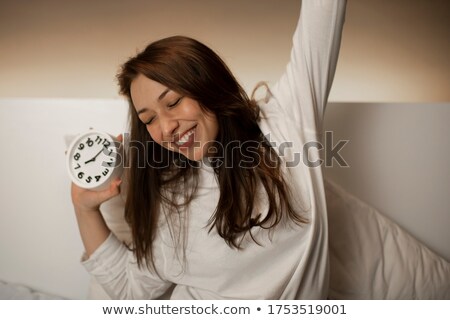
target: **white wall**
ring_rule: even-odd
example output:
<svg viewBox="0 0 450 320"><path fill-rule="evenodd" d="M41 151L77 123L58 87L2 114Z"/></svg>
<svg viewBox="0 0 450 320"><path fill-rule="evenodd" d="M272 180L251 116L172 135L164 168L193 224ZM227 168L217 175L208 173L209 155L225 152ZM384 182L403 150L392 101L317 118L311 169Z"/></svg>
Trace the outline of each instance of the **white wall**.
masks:
<svg viewBox="0 0 450 320"><path fill-rule="evenodd" d="M260 80L276 81L284 68L289 56L291 36L297 21L300 4L300 0L198 0L194 1L178 0L119 0L73 1L43 0L25 1L3 0L0 4L0 71L0 97L57 97L80 98L113 98L118 95L114 78L119 64L150 42L162 37L177 34L189 35L204 41L218 51L230 65L244 85L249 90ZM344 102L427 102L450 101L450 66L448 58L450 50L450 18L450 0L349 0L341 54L336 77L330 100Z"/></svg>
<svg viewBox="0 0 450 320"><path fill-rule="evenodd" d="M126 125L126 104L119 100L41 99L24 99L20 100L0 100L0 135L2 139L2 156L0 160L0 204L0 280L25 285L44 292L73 299L84 299L88 294L88 275L79 262L83 251L70 196L70 180L66 171L65 152L66 148L65 135L74 135L92 128L114 134L124 132Z"/></svg>

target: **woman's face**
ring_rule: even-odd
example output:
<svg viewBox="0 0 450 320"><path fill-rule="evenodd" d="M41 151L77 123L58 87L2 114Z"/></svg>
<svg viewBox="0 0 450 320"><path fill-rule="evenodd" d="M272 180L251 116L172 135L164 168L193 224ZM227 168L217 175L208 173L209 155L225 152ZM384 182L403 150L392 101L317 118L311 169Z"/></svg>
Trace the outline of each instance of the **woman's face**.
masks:
<svg viewBox="0 0 450 320"><path fill-rule="evenodd" d="M218 134L218 124L216 116L211 113L205 113L202 109L197 101L183 96L176 92L169 89L163 85L140 74L131 82L131 96L134 106L139 118L146 126L149 133L154 141L165 148L182 154L191 160L198 161L208 154L208 149L214 142Z"/></svg>

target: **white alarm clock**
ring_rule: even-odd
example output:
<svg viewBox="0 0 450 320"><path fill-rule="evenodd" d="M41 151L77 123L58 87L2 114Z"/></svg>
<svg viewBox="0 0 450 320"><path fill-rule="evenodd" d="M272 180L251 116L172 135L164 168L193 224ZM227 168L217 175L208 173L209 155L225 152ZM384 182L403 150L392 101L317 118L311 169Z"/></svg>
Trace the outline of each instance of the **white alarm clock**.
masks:
<svg viewBox="0 0 450 320"><path fill-rule="evenodd" d="M123 171L123 146L115 137L107 133L95 131L91 131L78 135L71 143L67 151L67 167L71 180L78 186L86 189L101 190L108 188L111 181L121 176Z"/></svg>

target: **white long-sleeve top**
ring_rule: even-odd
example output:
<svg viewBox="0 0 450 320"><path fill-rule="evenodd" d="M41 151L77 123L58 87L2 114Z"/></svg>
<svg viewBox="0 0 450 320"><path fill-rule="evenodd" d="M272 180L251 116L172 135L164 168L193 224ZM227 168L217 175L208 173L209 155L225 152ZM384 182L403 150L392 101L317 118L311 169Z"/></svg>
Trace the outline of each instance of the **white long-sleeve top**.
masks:
<svg viewBox="0 0 450 320"><path fill-rule="evenodd" d="M113 299L156 299L171 289L170 299L325 299L328 292L328 246L326 205L321 167L314 165L320 156L317 143L321 141L322 121L336 66L344 20L346 0L303 0L300 17L294 36L290 62L281 78L271 89L272 94L269 100L260 105L262 118L259 124L263 133L274 144L285 165L284 171L293 193L295 209L310 221L301 227L291 223L280 223L271 231L255 227L251 230L259 245L246 237L241 250L231 249L213 228L209 233L208 222L218 203L219 189L213 170L204 162L200 169L198 190L185 215L187 231L185 254L175 248L168 226L162 221L154 243L154 257L157 273L145 268L139 269L134 256L112 232L105 241L83 264ZM267 212L267 204L263 199L255 207L255 212ZM304 153L305 149L309 151L306 159Z"/></svg>

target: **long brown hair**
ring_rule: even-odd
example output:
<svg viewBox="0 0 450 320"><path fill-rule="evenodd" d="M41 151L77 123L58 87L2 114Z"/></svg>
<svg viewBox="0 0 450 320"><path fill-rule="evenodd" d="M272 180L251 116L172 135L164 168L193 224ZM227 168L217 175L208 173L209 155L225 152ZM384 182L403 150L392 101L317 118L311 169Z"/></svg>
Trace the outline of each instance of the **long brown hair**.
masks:
<svg viewBox="0 0 450 320"><path fill-rule="evenodd" d="M152 245L161 212L161 205L166 204L171 209L169 215L179 215L195 194L196 167L195 163L156 144L148 133L145 125L138 118L131 99L130 88L132 81L140 74L162 84L173 91L196 100L205 111L213 113L217 118L219 129L217 140L217 151L212 161L218 180L220 191L220 197L215 211L210 218L210 228L216 228L218 233L230 247L240 248L243 235L251 231L252 227L272 228L280 222L284 215L298 224L307 223L305 219L295 212L291 203L291 195L281 170L281 160L262 133L258 125L259 109L255 101L250 99L220 57L205 45L191 38L176 36L154 42L124 64L118 75L120 93L127 97L130 105L129 116L130 116L129 181L125 211L125 216L131 227L133 238L133 249L140 265L145 261L148 266L153 263L153 254ZM267 212L252 216L258 187L262 185L267 196L269 207ZM186 193L181 203L174 197L167 197L168 191L175 190L172 194L179 194L184 186L190 186L190 191Z"/></svg>

